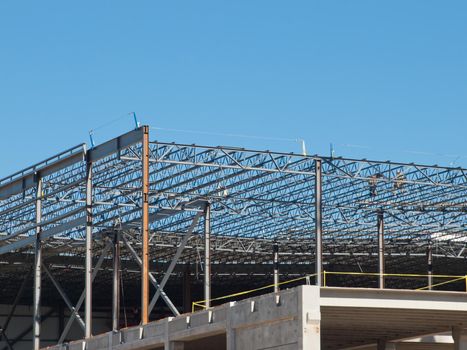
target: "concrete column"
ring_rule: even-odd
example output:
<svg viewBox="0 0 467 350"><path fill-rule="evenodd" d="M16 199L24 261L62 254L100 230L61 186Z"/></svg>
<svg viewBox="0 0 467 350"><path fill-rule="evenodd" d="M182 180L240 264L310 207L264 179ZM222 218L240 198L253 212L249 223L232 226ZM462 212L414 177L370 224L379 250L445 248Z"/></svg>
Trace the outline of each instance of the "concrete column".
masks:
<svg viewBox="0 0 467 350"><path fill-rule="evenodd" d="M454 342L454 350L467 350L467 330L466 328L454 327L452 331L452 335Z"/></svg>
<svg viewBox="0 0 467 350"><path fill-rule="evenodd" d="M227 308L226 325L226 350L236 350L236 344L235 339L236 333L235 335L235 330L232 326L232 312L231 308ZM234 305L236 303L231 301L230 305Z"/></svg>
<svg viewBox="0 0 467 350"><path fill-rule="evenodd" d="M301 286L298 293L299 303L299 320L298 318L299 326L299 333L298 350L321 349L320 320L321 320L320 307L320 289L315 286Z"/></svg>

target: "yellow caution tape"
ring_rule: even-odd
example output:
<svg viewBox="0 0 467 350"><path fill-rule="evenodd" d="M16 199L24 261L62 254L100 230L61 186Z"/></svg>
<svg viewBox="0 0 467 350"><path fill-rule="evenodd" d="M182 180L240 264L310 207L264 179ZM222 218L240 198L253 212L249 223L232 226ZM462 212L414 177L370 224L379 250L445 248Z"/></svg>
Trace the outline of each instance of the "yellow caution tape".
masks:
<svg viewBox="0 0 467 350"><path fill-rule="evenodd" d="M451 278L451 280L438 283L431 286L431 287L435 287L463 280L466 282L466 293L467 291L467 275L463 276L455 275L445 275L411 274L403 274L383 273L382 277L425 278L429 277L436 278ZM380 277L379 273L350 272L323 271L323 284L326 288L326 275L339 275ZM273 288L276 284L272 284L254 289L244 291L210 299L210 301L218 301L245 295L266 289ZM295 282L315 277L318 274L311 274L305 276L281 282L277 284L278 286ZM202 300L200 301L192 302L192 312L194 312L196 306L205 309L207 308L205 304L207 300ZM429 288L429 286L419 288L416 290L424 290Z"/></svg>

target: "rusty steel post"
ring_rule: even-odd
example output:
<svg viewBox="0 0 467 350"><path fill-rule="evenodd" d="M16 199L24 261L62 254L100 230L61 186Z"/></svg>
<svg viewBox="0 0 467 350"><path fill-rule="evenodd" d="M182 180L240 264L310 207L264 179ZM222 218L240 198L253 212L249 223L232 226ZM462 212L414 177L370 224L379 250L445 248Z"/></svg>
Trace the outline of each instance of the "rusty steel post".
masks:
<svg viewBox="0 0 467 350"><path fill-rule="evenodd" d="M149 301L149 127L144 125L143 129L142 152L142 236L142 262L141 293L141 324L144 325L148 323L149 319L148 311Z"/></svg>

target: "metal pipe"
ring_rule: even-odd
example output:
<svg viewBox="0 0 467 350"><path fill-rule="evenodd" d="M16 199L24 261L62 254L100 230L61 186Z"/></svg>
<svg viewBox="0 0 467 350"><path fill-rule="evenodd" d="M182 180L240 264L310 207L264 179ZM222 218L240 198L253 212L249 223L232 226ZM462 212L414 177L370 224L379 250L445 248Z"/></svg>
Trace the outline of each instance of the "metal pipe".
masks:
<svg viewBox="0 0 467 350"><path fill-rule="evenodd" d="M142 229L142 267L141 274L142 272L141 283L141 324L144 325L148 323L149 319L148 309L149 303L149 127L144 125L143 129L142 152Z"/></svg>
<svg viewBox="0 0 467 350"><path fill-rule="evenodd" d="M385 289L385 279L384 275L385 271L385 260L384 255L385 251L384 236L384 215L383 210L378 210L377 215L378 242L378 274L379 272L378 281L378 285L380 289Z"/></svg>
<svg viewBox="0 0 467 350"><path fill-rule="evenodd" d="M316 248L315 252L316 258L316 266L315 270L316 276L316 286L322 286L322 264L323 266L322 258L323 254L322 249L322 164L320 159L316 159L315 162L315 236Z"/></svg>
<svg viewBox="0 0 467 350"><path fill-rule="evenodd" d="M112 317L112 327L113 331L118 331L119 327L120 305L120 231L116 230L114 233L113 248L113 282Z"/></svg>
<svg viewBox="0 0 467 350"><path fill-rule="evenodd" d="M432 243L430 240L427 250L427 255L428 281L428 290L432 290L433 280L432 273L433 275L433 268L432 261L433 263L432 250Z"/></svg>
<svg viewBox="0 0 467 350"><path fill-rule="evenodd" d="M85 260L85 338L90 338L92 335L92 233L93 229L92 206L93 202L92 185L92 163L88 160L86 164L86 246L85 253L86 251Z"/></svg>
<svg viewBox="0 0 467 350"><path fill-rule="evenodd" d="M43 183L40 175L36 173L36 200L35 204L36 208L36 232L35 251L34 274L34 293L33 316L33 350L40 350L41 320L40 308L41 290L42 250L41 243L41 231L42 229L40 225L42 217L42 199Z"/></svg>
<svg viewBox="0 0 467 350"><path fill-rule="evenodd" d="M211 246L210 248L211 240L211 208L210 203L207 203L205 208L204 227L204 243L205 247L204 256L204 294L205 306L206 308L210 307L211 291Z"/></svg>
<svg viewBox="0 0 467 350"><path fill-rule="evenodd" d="M277 243L275 242L273 245L273 255L274 275L274 293L279 293L280 288L279 287L279 247Z"/></svg>

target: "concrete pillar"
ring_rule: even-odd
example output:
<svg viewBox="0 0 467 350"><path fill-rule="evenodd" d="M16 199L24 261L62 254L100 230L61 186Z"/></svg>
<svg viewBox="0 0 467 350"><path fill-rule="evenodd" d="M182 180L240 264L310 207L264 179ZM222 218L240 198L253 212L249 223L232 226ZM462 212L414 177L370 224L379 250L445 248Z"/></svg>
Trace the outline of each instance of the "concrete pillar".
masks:
<svg viewBox="0 0 467 350"><path fill-rule="evenodd" d="M298 293L299 303L299 316L298 320L299 322L299 331L298 350L321 349L320 320L321 320L320 307L320 289L313 286L301 286Z"/></svg>
<svg viewBox="0 0 467 350"><path fill-rule="evenodd" d="M467 330L466 328L454 327L452 331L452 335L454 342L454 350L467 350Z"/></svg>

